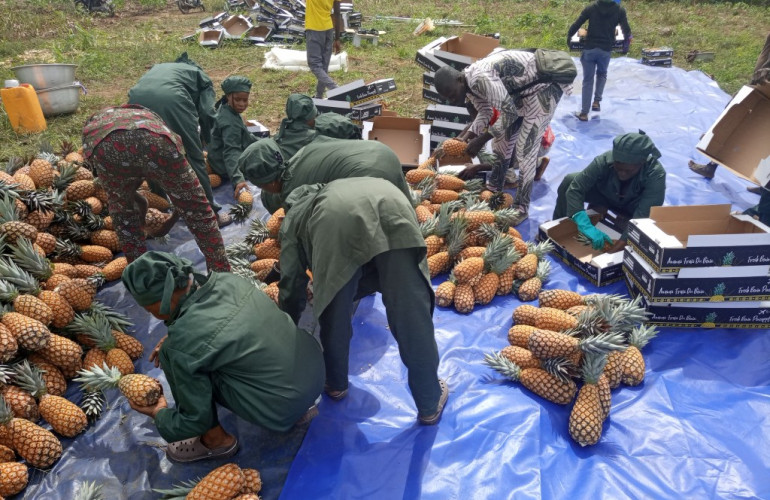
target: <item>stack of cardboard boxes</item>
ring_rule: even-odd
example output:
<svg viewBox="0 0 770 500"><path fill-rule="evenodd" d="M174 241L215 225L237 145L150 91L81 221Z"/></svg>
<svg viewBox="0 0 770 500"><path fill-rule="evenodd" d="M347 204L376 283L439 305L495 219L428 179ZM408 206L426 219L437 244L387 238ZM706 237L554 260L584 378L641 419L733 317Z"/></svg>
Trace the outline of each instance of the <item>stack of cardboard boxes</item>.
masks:
<svg viewBox="0 0 770 500"><path fill-rule="evenodd" d="M615 31L615 39L612 47L613 52L619 52L624 53L624 35L621 27L618 25ZM568 44L571 51L582 51L584 48L584 37L581 37L581 32L580 30L573 35Z"/></svg>
<svg viewBox="0 0 770 500"><path fill-rule="evenodd" d="M670 47L657 47L655 48L642 48L642 54L641 63L650 66L671 67L672 65L674 50Z"/></svg>
<svg viewBox="0 0 770 500"><path fill-rule="evenodd" d="M653 207L649 219L632 219L629 224L628 243L623 255L623 269L631 295L641 296L651 315L649 323L678 327L720 327L767 328L770 324L770 229L749 216L730 213L731 207L726 205L715 205L667 207Z"/></svg>
<svg viewBox="0 0 770 500"><path fill-rule="evenodd" d="M384 95L396 90L395 80L391 78L386 78L367 83L362 78L355 81L327 91L327 99L313 99L319 112L334 112L350 118L360 126L364 120L368 120L381 115L383 111L381 100Z"/></svg>

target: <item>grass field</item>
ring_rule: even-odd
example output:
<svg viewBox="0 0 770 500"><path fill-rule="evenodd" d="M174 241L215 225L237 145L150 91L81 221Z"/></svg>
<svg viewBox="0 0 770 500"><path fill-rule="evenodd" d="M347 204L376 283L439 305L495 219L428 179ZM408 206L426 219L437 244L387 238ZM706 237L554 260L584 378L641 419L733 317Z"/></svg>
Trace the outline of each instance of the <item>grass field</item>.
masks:
<svg viewBox="0 0 770 500"><path fill-rule="evenodd" d="M0 114L0 160L35 153L42 139L56 147L65 139L79 144L83 121L100 107L124 103L128 90L152 64L174 60L184 50L206 70L219 90L219 83L230 74L249 76L255 84L246 117L257 119L275 131L282 117L286 98L290 92L310 93L316 84L312 74L261 70L266 49L229 41L214 51L180 39L195 31L201 19L224 8L224 0L204 0L208 12L181 14L174 2L161 0L116 0L117 14L114 18L94 17L77 11L72 0L2 0L0 10L0 79L13 78L12 66L31 63L58 62L78 64L76 76L88 89L76 113L49 119L46 133L24 136L13 133L5 113ZM387 96L387 106L405 116L421 117L426 104L421 97L421 69L414 61L415 51L435 37L454 35L467 31L481 34L500 32L502 46L566 48L566 30L588 2L572 0L505 0L413 1L356 0L353 7L364 14L364 28L377 28L387 32L376 47L366 43L359 48L345 44L349 57L349 73L332 75L339 83L388 77L394 77L399 90ZM707 72L728 94L735 91L748 80L770 26L770 11L767 0L745 2L626 0L621 4L626 8L634 38L629 57L638 58L643 47L666 45L675 48L675 66ZM463 28L438 26L434 32L417 37L411 34L417 23L376 19L376 15L459 20L468 26ZM717 57L711 62L687 63L684 56L692 50L713 51Z"/></svg>

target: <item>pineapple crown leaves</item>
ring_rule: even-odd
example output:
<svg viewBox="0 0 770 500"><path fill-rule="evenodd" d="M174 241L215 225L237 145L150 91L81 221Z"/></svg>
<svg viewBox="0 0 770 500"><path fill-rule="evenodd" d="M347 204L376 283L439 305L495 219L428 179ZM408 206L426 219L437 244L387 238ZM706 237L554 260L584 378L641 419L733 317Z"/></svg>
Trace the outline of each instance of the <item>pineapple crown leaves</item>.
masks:
<svg viewBox="0 0 770 500"><path fill-rule="evenodd" d="M19 185L16 183L5 184L7 183L0 181L0 193L11 198L15 199L20 196Z"/></svg>
<svg viewBox="0 0 770 500"><path fill-rule="evenodd" d="M431 235L434 234L438 223L438 220L436 216L430 218L419 224L420 231L423 238L426 238Z"/></svg>
<svg viewBox="0 0 770 500"><path fill-rule="evenodd" d="M501 232L495 224L487 223L483 223L476 229L475 233L486 241L490 241L491 240L498 235L502 234Z"/></svg>
<svg viewBox="0 0 770 500"><path fill-rule="evenodd" d="M488 202L490 206L493 210L498 210L502 208L505 203L505 191L499 191L495 192L489 197Z"/></svg>
<svg viewBox="0 0 770 500"><path fill-rule="evenodd" d="M629 336L628 343L640 350L646 346L653 337L657 336L658 332L657 328L654 326L643 324L637 326L632 329Z"/></svg>
<svg viewBox="0 0 770 500"><path fill-rule="evenodd" d="M46 213L53 211L55 204L55 198L53 194L46 190L34 190L25 192L19 199L28 207L29 211L39 211L45 214Z"/></svg>
<svg viewBox="0 0 770 500"><path fill-rule="evenodd" d="M47 394L47 388L40 369L31 365L26 359L14 366L15 377L14 375L14 382L20 387L31 394L34 398L38 399Z"/></svg>
<svg viewBox="0 0 770 500"><path fill-rule="evenodd" d="M237 203L230 208L229 213L233 219L236 223L241 224L245 222L248 218L251 212L253 207L251 205L245 204Z"/></svg>
<svg viewBox="0 0 770 500"><path fill-rule="evenodd" d="M79 166L75 164L68 164L59 168L59 176L55 177L53 183L53 187L55 190L63 192L72 183L79 168Z"/></svg>
<svg viewBox="0 0 770 500"><path fill-rule="evenodd" d="M491 207L486 201L480 200L475 200L472 204L468 205L467 210L468 212L477 211L491 211Z"/></svg>
<svg viewBox="0 0 770 500"><path fill-rule="evenodd" d="M2 396L0 396L0 425L6 425L12 421L14 417L12 409L10 406Z"/></svg>
<svg viewBox="0 0 770 500"><path fill-rule="evenodd" d="M565 358L558 357L556 358L550 358L542 361L541 364L543 370L562 381L565 382L569 381L575 368L573 363L569 360Z"/></svg>
<svg viewBox="0 0 770 500"><path fill-rule="evenodd" d="M248 267L234 267L230 270L233 274L247 280L247 281L260 290L264 290L268 285L257 278L253 271Z"/></svg>
<svg viewBox="0 0 770 500"><path fill-rule="evenodd" d="M582 378L586 384L594 385L598 383L598 380L602 373L607 363L607 357L606 353L587 353L584 357L581 369Z"/></svg>
<svg viewBox="0 0 770 500"><path fill-rule="evenodd" d="M134 324L128 317L103 303L96 301L94 301L89 309L90 315L101 315L107 320L113 330L119 331L125 334L127 329L131 328Z"/></svg>
<svg viewBox="0 0 770 500"><path fill-rule="evenodd" d="M254 218L250 224L250 228L244 239L246 243L252 246L265 240L270 237L269 231L264 221L258 218Z"/></svg>
<svg viewBox="0 0 770 500"><path fill-rule="evenodd" d="M464 189L471 193L477 194L481 192L484 188L484 183L482 179L475 178L465 182Z"/></svg>
<svg viewBox="0 0 770 500"><path fill-rule="evenodd" d="M414 207L415 206L425 200L430 200L436 189L438 184L433 176L428 176L420 181L412 192L416 195L412 197Z"/></svg>
<svg viewBox="0 0 770 500"><path fill-rule="evenodd" d="M76 373L80 376L73 379L73 381L81 383L83 388L87 391L102 390L109 389L117 387L122 375L118 368L114 367L109 367L104 361L101 367L96 365L87 370L80 370Z"/></svg>
<svg viewBox="0 0 770 500"><path fill-rule="evenodd" d="M80 217L85 217L93 213L92 207L87 201L83 200L79 200L67 203L69 210L74 214L82 216Z"/></svg>
<svg viewBox="0 0 770 500"><path fill-rule="evenodd" d="M542 259L545 255L552 251L554 248L553 242L549 239L536 244L531 247L531 252L535 254L538 260Z"/></svg>
<svg viewBox="0 0 770 500"><path fill-rule="evenodd" d="M8 160L3 166L3 170L11 176L15 171L24 166L25 162L21 157L11 156Z"/></svg>
<svg viewBox="0 0 770 500"><path fill-rule="evenodd" d="M586 353L605 354L610 351L623 350L627 347L625 335L619 332L605 332L589 336L579 340L579 349Z"/></svg>
<svg viewBox="0 0 770 500"><path fill-rule="evenodd" d="M19 221L20 217L13 197L7 192L0 192L0 223L3 223L15 221Z"/></svg>
<svg viewBox="0 0 770 500"><path fill-rule="evenodd" d="M0 301L4 303L11 303L19 294L18 289L11 283L3 279L0 279Z"/></svg>
<svg viewBox="0 0 770 500"><path fill-rule="evenodd" d="M490 354L488 352L484 357L484 363L497 371L506 377L513 381L518 381L521 373L521 368L515 363L509 360L498 351L496 351Z"/></svg>
<svg viewBox="0 0 770 500"><path fill-rule="evenodd" d="M512 247L512 240L504 235L500 234L492 239L484 250L483 256L485 271L491 271L499 274L506 270L515 260L515 255L508 250Z"/></svg>
<svg viewBox="0 0 770 500"><path fill-rule="evenodd" d="M61 239L56 241L55 250L57 257L79 257L82 251L80 245L68 239Z"/></svg>
<svg viewBox="0 0 770 500"><path fill-rule="evenodd" d="M93 314L89 315L83 314L77 314L72 321L65 329L68 332L76 334L84 334L94 341L98 347L106 352L115 347L116 343L109 320L104 315L98 314Z"/></svg>
<svg viewBox="0 0 770 500"><path fill-rule="evenodd" d="M103 410L106 399L103 392L100 390L90 390L82 389L81 391L83 395L79 406L85 414L89 422L93 422L99 418Z"/></svg>
<svg viewBox="0 0 770 500"><path fill-rule="evenodd" d="M38 282L31 274L20 267L14 261L9 258L4 257L0 257L0 277L14 285L22 293L27 293L33 295L37 295L40 290Z"/></svg>
<svg viewBox="0 0 770 500"><path fill-rule="evenodd" d="M35 249L31 241L22 237L16 239L16 244L11 246L12 254L18 266L39 280L46 280L53 275L53 265L47 258L40 255Z"/></svg>
<svg viewBox="0 0 770 500"><path fill-rule="evenodd" d="M628 333L634 326L647 320L649 314L641 304L641 297L629 300L625 298L621 300L614 300L610 297L606 297L597 302L595 306L598 311L612 328Z"/></svg>
<svg viewBox="0 0 770 500"><path fill-rule="evenodd" d="M246 258L252 253L252 249L253 245L245 241L241 241L227 245L225 249L228 259L241 258Z"/></svg>
<svg viewBox="0 0 770 500"><path fill-rule="evenodd" d="M251 271L250 267L250 263L247 258L239 256L234 256L232 257L228 256L228 260L231 268L236 268L240 269L245 268Z"/></svg>
<svg viewBox="0 0 770 500"><path fill-rule="evenodd" d="M501 231L506 231L513 221L520 215L520 211L516 209L512 208L503 208L495 211L495 223Z"/></svg>
<svg viewBox="0 0 770 500"><path fill-rule="evenodd" d="M549 276L551 269L551 265L549 261L545 260L540 260L537 265L535 277L539 279L542 283L546 282Z"/></svg>
<svg viewBox="0 0 770 500"><path fill-rule="evenodd" d="M81 483L73 500L103 500L104 498L101 492L102 485L98 485L95 481L87 481L82 483Z"/></svg>
<svg viewBox="0 0 770 500"><path fill-rule="evenodd" d="M12 382L16 374L15 369L7 365L0 364L0 384L6 385Z"/></svg>
<svg viewBox="0 0 770 500"><path fill-rule="evenodd" d="M190 492L202 479L198 478L193 480L184 481L178 484L172 484L171 489L153 489L154 492L163 495L160 500L184 500Z"/></svg>
<svg viewBox="0 0 770 500"><path fill-rule="evenodd" d="M36 158L40 158L47 159L44 155L50 155L58 159L53 153L53 147L51 143L48 139L42 139L38 144L38 149L39 153Z"/></svg>
<svg viewBox="0 0 770 500"><path fill-rule="evenodd" d="M467 209L472 206L480 202L479 197L476 193L468 191L463 191L459 193L458 201Z"/></svg>
<svg viewBox="0 0 770 500"><path fill-rule="evenodd" d="M104 221L102 217L96 214L90 213L83 218L82 225L86 230L90 232L94 232L100 230L104 228Z"/></svg>
<svg viewBox="0 0 770 500"><path fill-rule="evenodd" d="M460 205L456 200L443 203L440 206L437 217L436 236L445 237L448 235L453 220L451 216L452 214Z"/></svg>
<svg viewBox="0 0 770 500"><path fill-rule="evenodd" d="M445 238L447 246L447 251L451 259L454 259L460 252L463 248L466 238L468 221L463 217L457 217L451 220L448 233Z"/></svg>

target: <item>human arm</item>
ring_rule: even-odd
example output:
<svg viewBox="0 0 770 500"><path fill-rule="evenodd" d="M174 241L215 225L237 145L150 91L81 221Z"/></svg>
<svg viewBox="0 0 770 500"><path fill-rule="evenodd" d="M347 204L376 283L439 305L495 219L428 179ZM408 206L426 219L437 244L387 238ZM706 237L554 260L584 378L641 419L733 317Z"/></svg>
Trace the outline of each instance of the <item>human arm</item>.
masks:
<svg viewBox="0 0 770 500"><path fill-rule="evenodd" d="M307 297L306 289L309 279L306 273L308 266L301 245L289 224L284 219L284 226L281 230L280 236L281 246L280 260L281 266L281 275L279 283L279 307L290 316L296 325L306 305Z"/></svg>
<svg viewBox="0 0 770 500"><path fill-rule="evenodd" d="M492 138L498 138L504 136L509 127L514 123L519 116L513 99L495 71L490 67L480 66L467 78L472 97L472 101L478 112L470 130L479 137L488 132L482 145Z"/></svg>
<svg viewBox="0 0 770 500"><path fill-rule="evenodd" d="M652 160L656 163L652 168L651 172L644 182L644 189L634 210L632 218L649 218L651 206L662 206L665 198L666 180L666 172L657 160Z"/></svg>
<svg viewBox="0 0 770 500"><path fill-rule="evenodd" d="M238 167L238 161L240 156L247 145L243 143L242 137L243 127L240 123L232 123L222 124L220 119L220 123L222 138L222 150L225 170L229 178L234 189L241 183L245 183L245 178ZM235 117L239 122L241 118Z"/></svg>
<svg viewBox="0 0 770 500"><path fill-rule="evenodd" d="M199 367L204 366L202 360L182 351L169 349L167 344L160 352L161 361L166 378L172 392L175 404L173 408L156 406L154 421L161 436L168 442L173 442L201 435L217 424L213 394L213 387L209 373L203 372Z"/></svg>
<svg viewBox="0 0 770 500"><path fill-rule="evenodd" d="M612 167L606 155L598 156L582 171L575 176L569 186L565 194L566 204L565 216L571 217L576 213L583 210L589 191L606 183L607 174Z"/></svg>
<svg viewBox="0 0 770 500"><path fill-rule="evenodd" d="M758 57L750 83L753 85L770 82L770 33L768 35L763 48Z"/></svg>
<svg viewBox="0 0 770 500"><path fill-rule="evenodd" d="M589 7L583 8L583 10L577 20L572 24L568 30L567 36L567 40L568 46L571 39L583 24L588 20L590 12Z"/></svg>
<svg viewBox="0 0 770 500"><path fill-rule="evenodd" d="M334 29L334 35L333 50L336 55L341 51L341 35L343 28L343 23L341 14L340 9L340 1L334 1L333 6L333 10L331 16Z"/></svg>
<svg viewBox="0 0 770 500"><path fill-rule="evenodd" d="M621 7L620 10L619 20L619 24L622 30L624 37L624 42L628 43L631 38L631 29L627 19L627 17L625 9Z"/></svg>
<svg viewBox="0 0 770 500"><path fill-rule="evenodd" d="M202 70L198 70L197 74L198 98L196 102L196 106L200 128L201 137L203 142L207 144L211 142L211 135L215 120L216 112L214 105L216 100L216 97L212 81Z"/></svg>
<svg viewBox="0 0 770 500"><path fill-rule="evenodd" d="M612 239L605 233L595 227L592 223L585 209L577 212L571 217L577 226L579 232L591 240L593 249L598 250L604 248L606 244L613 244Z"/></svg>

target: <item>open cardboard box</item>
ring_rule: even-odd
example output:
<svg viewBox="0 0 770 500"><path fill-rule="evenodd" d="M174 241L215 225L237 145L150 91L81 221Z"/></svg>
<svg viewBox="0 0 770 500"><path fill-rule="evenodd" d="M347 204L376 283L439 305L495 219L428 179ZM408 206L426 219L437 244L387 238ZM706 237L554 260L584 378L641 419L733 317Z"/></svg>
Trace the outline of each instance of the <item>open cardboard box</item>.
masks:
<svg viewBox="0 0 770 500"><path fill-rule="evenodd" d="M740 89L707 132L701 138L696 148L711 159L729 169L741 177L755 183L764 184L768 181L760 182L754 174L761 164L770 165L770 141L768 141L768 130L770 130L770 82L762 85L745 86Z"/></svg>
<svg viewBox="0 0 770 500"><path fill-rule="evenodd" d="M731 208L729 204L666 207L652 207L649 219L631 219L628 226L628 241L642 258L646 260L656 272L673 272L686 267L770 265L770 228L747 215L730 213Z"/></svg>
<svg viewBox="0 0 770 500"><path fill-rule="evenodd" d="M377 140L390 147L396 154L401 162L402 166L408 169L416 167L428 158L430 153L429 149L430 125L422 124L420 119L388 116L378 116L369 121L364 121L363 140Z"/></svg>
<svg viewBox="0 0 770 500"><path fill-rule="evenodd" d="M632 246L627 246L624 251L623 260L623 268L627 278L633 282L649 302L713 302L736 301L759 301L770 300L770 265L726 267L710 267L682 268L676 273L660 273L655 271L649 263L638 254Z"/></svg>
<svg viewBox="0 0 770 500"><path fill-rule="evenodd" d="M265 126L258 121L253 119L245 120L245 124L249 132L256 137L261 138L270 138L270 130Z"/></svg>
<svg viewBox="0 0 770 500"><path fill-rule="evenodd" d="M623 252L606 253L600 250L595 250L589 245L585 245L575 239L578 233L576 224L568 217L558 219L544 223L539 226L538 241L544 241L550 238L554 245L554 249L552 253L571 268L577 271L596 286L603 286L622 279L623 275L622 268ZM589 217L596 227L607 234L614 240L620 238L620 233L616 231L610 217L602 219L601 215L591 210L587 210Z"/></svg>
<svg viewBox="0 0 770 500"><path fill-rule="evenodd" d="M231 16L220 23L225 30L225 38L239 38L250 29L252 25L249 19L241 15L234 15L236 16Z"/></svg>
<svg viewBox="0 0 770 500"><path fill-rule="evenodd" d="M204 29L199 32L199 42L200 46L216 48L220 43L223 37L224 33L222 30L212 29Z"/></svg>
<svg viewBox="0 0 770 500"><path fill-rule="evenodd" d="M647 320L647 324L670 327L699 328L770 328L770 301L724 302L648 302L635 283L627 276L625 282L632 297L640 296L642 306L646 308L650 315Z"/></svg>
<svg viewBox="0 0 770 500"><path fill-rule="evenodd" d="M257 43L262 43L267 41L272 33L274 29L269 26L263 24L259 24L261 25L254 26L247 30L244 34L244 38L252 42Z"/></svg>
<svg viewBox="0 0 770 500"><path fill-rule="evenodd" d="M459 70L463 69L478 60L487 56L499 47L499 39L466 33L463 33L461 36L449 38L434 49L433 55L445 63Z"/></svg>
<svg viewBox="0 0 770 500"><path fill-rule="evenodd" d="M445 37L440 37L433 40L417 51L415 58L415 61L421 66L430 72L434 72L441 67L447 65L443 61L437 58L434 54L434 50L447 40Z"/></svg>

